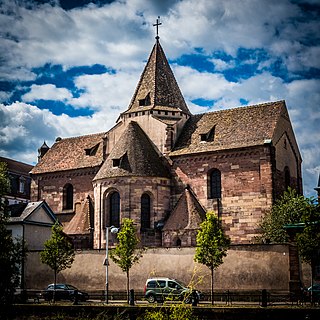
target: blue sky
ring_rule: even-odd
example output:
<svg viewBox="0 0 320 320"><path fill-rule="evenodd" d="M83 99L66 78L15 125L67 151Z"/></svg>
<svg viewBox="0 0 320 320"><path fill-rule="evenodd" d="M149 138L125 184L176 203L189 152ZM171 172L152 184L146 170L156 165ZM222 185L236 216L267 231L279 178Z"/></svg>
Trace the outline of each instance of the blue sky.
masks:
<svg viewBox="0 0 320 320"><path fill-rule="evenodd" d="M155 29L152 25L160 15L162 24L159 28L160 41L173 70L181 90L192 114L285 99L303 160L304 192L306 196L316 196L313 188L317 186L320 168L320 0L146 0L91 1L81 0L37 0L5 0L0 3L0 155L32 164L37 162L37 150L45 140L50 147L58 136L67 137L106 131L114 125L119 113L126 110L154 43Z"/></svg>

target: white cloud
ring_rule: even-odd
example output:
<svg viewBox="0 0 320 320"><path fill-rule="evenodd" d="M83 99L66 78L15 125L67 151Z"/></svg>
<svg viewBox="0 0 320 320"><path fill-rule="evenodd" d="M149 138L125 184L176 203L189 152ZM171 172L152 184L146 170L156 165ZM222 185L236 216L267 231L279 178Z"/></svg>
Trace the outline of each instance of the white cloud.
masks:
<svg viewBox="0 0 320 320"><path fill-rule="evenodd" d="M78 89L84 90L80 97L72 99L70 103L76 107L91 107L92 109L101 110L109 107L109 113L113 107L113 112L118 114L123 111L128 107L136 85L137 85L140 76L137 72L136 74L120 72L116 74L111 74L107 73L99 75L88 75L80 76L75 79L75 83Z"/></svg>
<svg viewBox="0 0 320 320"><path fill-rule="evenodd" d="M22 96L22 100L26 102L31 102L37 100L43 99L44 100L51 100L66 101L71 99L72 98L72 94L65 88L58 88L54 85L50 84L46 84L44 85L32 85L31 87L31 91L27 93Z"/></svg>

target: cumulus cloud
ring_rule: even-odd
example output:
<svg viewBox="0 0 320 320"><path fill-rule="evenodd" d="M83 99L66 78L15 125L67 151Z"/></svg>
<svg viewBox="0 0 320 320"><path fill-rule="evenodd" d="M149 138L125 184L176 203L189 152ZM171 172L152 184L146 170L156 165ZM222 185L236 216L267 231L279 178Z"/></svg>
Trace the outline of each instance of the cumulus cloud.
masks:
<svg viewBox="0 0 320 320"><path fill-rule="evenodd" d="M65 88L58 88L54 85L50 84L46 84L44 85L32 85L31 88L30 92L27 93L22 96L22 100L26 102L31 102L37 100L43 99L44 100L51 100L66 101L71 99L72 98L72 94Z"/></svg>

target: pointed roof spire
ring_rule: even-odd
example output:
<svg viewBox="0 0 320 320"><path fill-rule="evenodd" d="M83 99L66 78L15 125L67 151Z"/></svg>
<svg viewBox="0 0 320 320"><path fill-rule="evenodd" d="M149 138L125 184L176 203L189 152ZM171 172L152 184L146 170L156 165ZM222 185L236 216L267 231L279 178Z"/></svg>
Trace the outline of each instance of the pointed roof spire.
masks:
<svg viewBox="0 0 320 320"><path fill-rule="evenodd" d="M142 74L132 99L128 108L124 113L128 113L141 111L152 110L179 111L189 115L191 114L186 104L182 94L159 41L158 30L158 26L161 25L158 16L157 23L153 25L157 27L157 31L156 42L149 57L148 61Z"/></svg>

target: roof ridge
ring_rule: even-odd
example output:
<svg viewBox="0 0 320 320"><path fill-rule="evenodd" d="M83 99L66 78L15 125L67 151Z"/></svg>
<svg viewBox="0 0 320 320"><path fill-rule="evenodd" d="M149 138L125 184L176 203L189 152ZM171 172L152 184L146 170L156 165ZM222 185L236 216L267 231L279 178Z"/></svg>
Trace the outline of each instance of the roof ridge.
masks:
<svg viewBox="0 0 320 320"><path fill-rule="evenodd" d="M241 106L230 108L219 110L212 111L201 113L200 113L193 115L193 117L196 116L208 115L209 114L217 113L232 112L236 110L236 111L240 109L242 110L247 109L251 109L260 107L265 106L273 105L274 104L285 103L285 100L283 99L281 100L280 100L269 102L265 102L251 105Z"/></svg>
<svg viewBox="0 0 320 320"><path fill-rule="evenodd" d="M70 137L62 138L60 138L62 139L55 142L57 142L62 141L75 139L87 137L90 137L102 135L108 133L108 131L104 131L104 132L95 133L83 135Z"/></svg>

